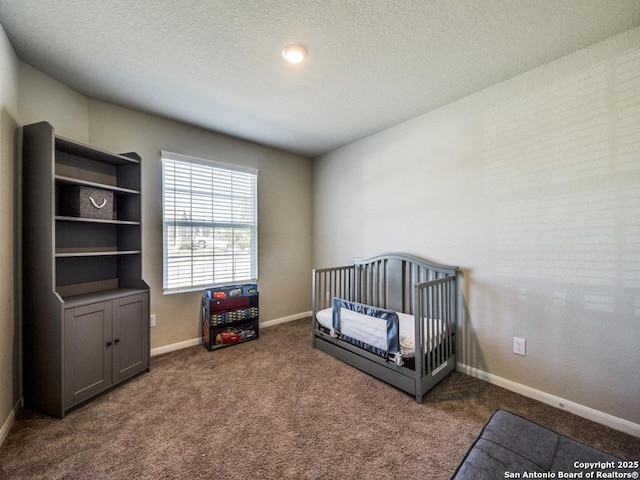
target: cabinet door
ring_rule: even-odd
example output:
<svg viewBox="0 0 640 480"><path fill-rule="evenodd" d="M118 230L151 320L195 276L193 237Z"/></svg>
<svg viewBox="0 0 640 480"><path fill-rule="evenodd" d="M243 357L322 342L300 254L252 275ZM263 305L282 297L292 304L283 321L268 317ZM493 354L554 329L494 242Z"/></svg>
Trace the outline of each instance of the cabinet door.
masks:
<svg viewBox="0 0 640 480"><path fill-rule="evenodd" d="M114 355L113 378L114 383L140 372L148 368L150 352L149 345L149 312L148 293L119 298L113 301L114 339Z"/></svg>
<svg viewBox="0 0 640 480"><path fill-rule="evenodd" d="M111 386L112 382L112 302L108 301L65 309L64 330L64 343L65 403L66 408L87 399Z"/></svg>

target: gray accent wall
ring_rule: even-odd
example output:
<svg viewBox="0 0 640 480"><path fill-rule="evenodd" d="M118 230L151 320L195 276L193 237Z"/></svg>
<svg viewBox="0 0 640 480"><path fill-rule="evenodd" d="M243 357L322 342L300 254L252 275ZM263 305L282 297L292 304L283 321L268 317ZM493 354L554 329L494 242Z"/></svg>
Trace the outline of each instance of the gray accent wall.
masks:
<svg viewBox="0 0 640 480"><path fill-rule="evenodd" d="M465 370L568 401L636 424L640 424L640 199L640 28L636 28L434 111L388 129L314 160L313 182L314 268L348 264L351 259L389 251L403 251L463 269L465 314L458 335L458 361ZM513 336L526 339L526 357L512 354Z"/></svg>

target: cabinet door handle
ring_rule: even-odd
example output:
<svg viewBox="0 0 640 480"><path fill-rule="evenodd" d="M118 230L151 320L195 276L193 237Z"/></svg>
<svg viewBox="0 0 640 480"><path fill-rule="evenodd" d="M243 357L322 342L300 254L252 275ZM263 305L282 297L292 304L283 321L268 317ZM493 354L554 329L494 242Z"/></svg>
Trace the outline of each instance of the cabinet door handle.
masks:
<svg viewBox="0 0 640 480"><path fill-rule="evenodd" d="M108 341L106 344L107 347L110 347L111 346L113 342L112 341Z"/></svg>
<svg viewBox="0 0 640 480"><path fill-rule="evenodd" d="M114 341L114 343L118 344L120 341L119 337L118 339L117 337Z"/></svg>

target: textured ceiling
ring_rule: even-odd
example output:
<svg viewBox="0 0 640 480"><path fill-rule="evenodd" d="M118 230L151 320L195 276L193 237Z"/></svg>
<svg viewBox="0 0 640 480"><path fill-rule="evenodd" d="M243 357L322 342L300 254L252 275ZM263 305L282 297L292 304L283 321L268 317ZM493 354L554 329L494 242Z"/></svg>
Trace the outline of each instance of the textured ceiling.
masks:
<svg viewBox="0 0 640 480"><path fill-rule="evenodd" d="M193 0L0 0L0 21L20 59L91 98L171 118L311 157L321 154L448 103L639 25L640 0ZM307 62L299 66L287 66L279 55L283 47L291 42L302 42L310 54Z"/></svg>

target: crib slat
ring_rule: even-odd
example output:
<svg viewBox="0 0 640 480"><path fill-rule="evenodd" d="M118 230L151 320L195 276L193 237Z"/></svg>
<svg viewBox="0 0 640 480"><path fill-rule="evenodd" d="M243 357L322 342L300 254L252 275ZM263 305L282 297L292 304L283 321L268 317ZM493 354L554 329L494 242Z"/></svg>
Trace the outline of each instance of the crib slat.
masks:
<svg viewBox="0 0 640 480"><path fill-rule="evenodd" d="M431 347L424 354L424 363L420 362L420 354L416 358L416 374L428 375L440 367L453 355L454 349L452 333L455 319L455 276L442 277L419 284L416 288L418 297L416 318L422 318L426 325L425 337L427 346ZM416 349L419 345L418 340L420 335L421 325L416 324Z"/></svg>

